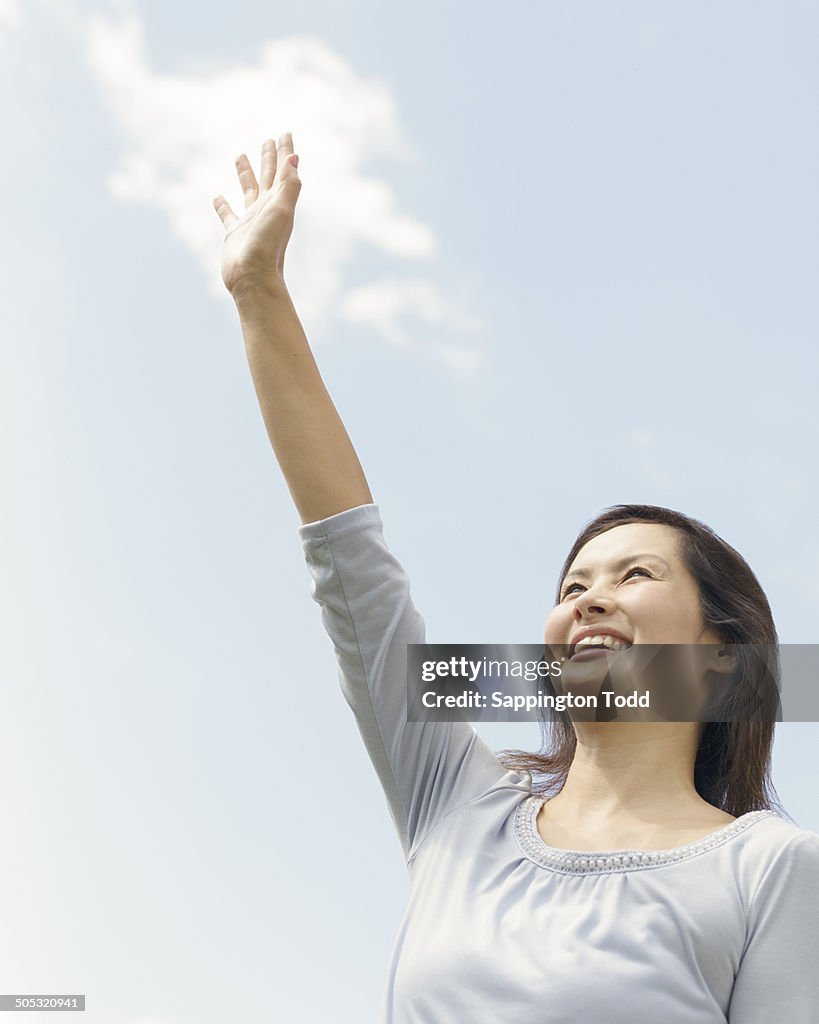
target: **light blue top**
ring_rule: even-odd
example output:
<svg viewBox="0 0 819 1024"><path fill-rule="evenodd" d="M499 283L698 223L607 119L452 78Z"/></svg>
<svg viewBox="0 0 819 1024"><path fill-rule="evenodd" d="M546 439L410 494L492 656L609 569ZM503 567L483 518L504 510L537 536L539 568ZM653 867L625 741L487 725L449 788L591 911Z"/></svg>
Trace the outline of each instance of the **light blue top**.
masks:
<svg viewBox="0 0 819 1024"><path fill-rule="evenodd" d="M300 527L315 599L337 654L340 681L382 785L406 856L410 883L409 903L397 937L388 979L383 1020L389 1024L651 1024L816 1024L819 1020L819 837L768 811L747 813L702 840L659 852L623 851L592 853L552 849L541 840L534 821L543 798L532 794L530 777L505 769L467 721L408 723L406 709L406 644L424 642L424 622L411 601L408 576L385 545L378 506L370 503Z"/></svg>

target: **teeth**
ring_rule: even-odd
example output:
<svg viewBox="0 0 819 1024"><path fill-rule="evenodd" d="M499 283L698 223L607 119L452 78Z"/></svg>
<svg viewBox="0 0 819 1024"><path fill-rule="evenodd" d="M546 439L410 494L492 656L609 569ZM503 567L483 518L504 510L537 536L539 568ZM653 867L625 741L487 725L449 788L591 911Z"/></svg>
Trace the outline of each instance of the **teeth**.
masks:
<svg viewBox="0 0 819 1024"><path fill-rule="evenodd" d="M627 648L632 645L625 642L619 641L609 635L596 635L582 638L575 646L575 653L582 648L597 646L598 647L603 646L612 650L622 650Z"/></svg>

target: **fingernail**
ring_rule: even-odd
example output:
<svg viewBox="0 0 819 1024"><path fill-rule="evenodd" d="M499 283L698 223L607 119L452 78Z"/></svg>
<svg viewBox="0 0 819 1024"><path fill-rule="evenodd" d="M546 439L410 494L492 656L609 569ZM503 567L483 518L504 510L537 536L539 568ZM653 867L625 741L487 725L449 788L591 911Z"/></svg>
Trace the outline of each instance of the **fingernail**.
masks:
<svg viewBox="0 0 819 1024"><path fill-rule="evenodd" d="M294 168L298 168L299 160L299 155L295 154L290 157L290 161Z"/></svg>

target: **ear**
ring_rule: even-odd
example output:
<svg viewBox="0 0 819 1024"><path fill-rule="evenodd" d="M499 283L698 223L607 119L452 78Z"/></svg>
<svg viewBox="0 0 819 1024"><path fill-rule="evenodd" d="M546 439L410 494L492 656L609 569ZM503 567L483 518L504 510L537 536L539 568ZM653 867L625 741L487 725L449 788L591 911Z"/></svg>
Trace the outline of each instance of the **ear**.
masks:
<svg viewBox="0 0 819 1024"><path fill-rule="evenodd" d="M738 663L738 659L733 645L719 644L708 644L709 649L707 657L707 665L710 670L720 674L728 674L732 673L736 670Z"/></svg>

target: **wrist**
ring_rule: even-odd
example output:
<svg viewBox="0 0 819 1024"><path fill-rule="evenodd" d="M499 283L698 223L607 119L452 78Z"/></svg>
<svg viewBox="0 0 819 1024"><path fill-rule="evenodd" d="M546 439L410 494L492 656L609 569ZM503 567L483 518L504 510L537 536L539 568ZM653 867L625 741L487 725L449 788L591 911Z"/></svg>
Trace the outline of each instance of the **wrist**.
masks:
<svg viewBox="0 0 819 1024"><path fill-rule="evenodd" d="M229 291L241 316L244 310L251 311L262 305L287 297L289 293L283 277L276 275L263 278L241 278Z"/></svg>

